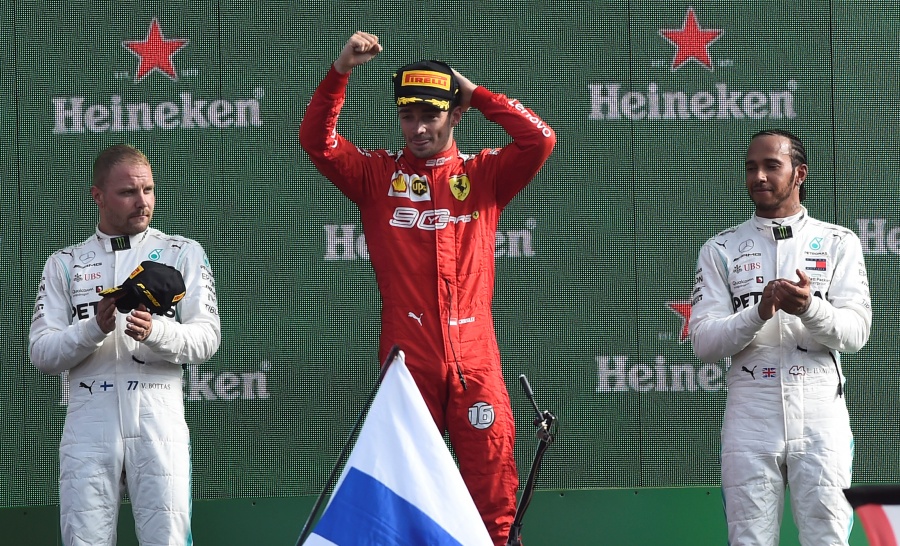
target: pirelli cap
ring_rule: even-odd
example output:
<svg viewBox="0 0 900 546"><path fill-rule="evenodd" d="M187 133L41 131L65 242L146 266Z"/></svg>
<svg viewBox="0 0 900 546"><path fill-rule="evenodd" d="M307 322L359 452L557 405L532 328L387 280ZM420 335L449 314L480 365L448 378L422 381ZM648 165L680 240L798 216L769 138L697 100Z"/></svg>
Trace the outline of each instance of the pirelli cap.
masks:
<svg viewBox="0 0 900 546"><path fill-rule="evenodd" d="M400 68L393 76L395 99L397 107L411 104L422 103L427 103L443 111L449 111L456 101L459 91L459 84L449 65L440 61L430 60L413 63Z"/></svg>
<svg viewBox="0 0 900 546"><path fill-rule="evenodd" d="M186 289L181 273L173 267L153 261L145 260L137 267L121 285L101 291L99 295L116 297L116 307L121 312L129 312L144 304L151 313L162 315L169 311L174 305L184 297Z"/></svg>

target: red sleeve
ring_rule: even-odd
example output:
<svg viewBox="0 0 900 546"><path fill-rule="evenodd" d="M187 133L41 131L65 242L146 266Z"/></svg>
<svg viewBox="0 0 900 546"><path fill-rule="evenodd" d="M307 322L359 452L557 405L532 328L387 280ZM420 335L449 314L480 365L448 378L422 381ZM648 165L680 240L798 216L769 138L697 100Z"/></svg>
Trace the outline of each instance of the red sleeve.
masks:
<svg viewBox="0 0 900 546"><path fill-rule="evenodd" d="M511 201L513 197L531 181L549 157L556 142L556 135L554 130L532 111L515 99L511 99L502 94L494 93L483 87L477 87L472 94L471 106L482 112L486 119L501 126L514 141L503 147L491 162L494 167L493 177L496 182L496 200L502 208Z"/></svg>
<svg viewBox="0 0 900 546"><path fill-rule="evenodd" d="M317 169L349 198L357 202L362 189L358 182L362 180L364 165L361 154L355 145L338 134L336 129L338 116L344 103L346 88L350 75L337 72L332 66L311 97L299 129L299 137L301 146L306 152Z"/></svg>

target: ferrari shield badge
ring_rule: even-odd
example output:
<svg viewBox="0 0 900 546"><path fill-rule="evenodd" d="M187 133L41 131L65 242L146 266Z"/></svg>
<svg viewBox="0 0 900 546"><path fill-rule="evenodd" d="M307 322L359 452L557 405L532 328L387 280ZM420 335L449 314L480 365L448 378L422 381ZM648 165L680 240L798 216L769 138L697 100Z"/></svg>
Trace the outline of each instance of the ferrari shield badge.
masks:
<svg viewBox="0 0 900 546"><path fill-rule="evenodd" d="M464 201L469 194L471 187L471 183L469 177L465 174L451 176L449 179L450 188L453 195L458 201Z"/></svg>

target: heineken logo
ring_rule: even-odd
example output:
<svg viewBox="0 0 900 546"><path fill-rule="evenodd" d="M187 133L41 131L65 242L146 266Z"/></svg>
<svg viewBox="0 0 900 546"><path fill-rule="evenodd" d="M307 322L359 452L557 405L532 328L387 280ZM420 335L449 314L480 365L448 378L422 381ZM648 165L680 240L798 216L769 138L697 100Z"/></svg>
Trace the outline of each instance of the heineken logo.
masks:
<svg viewBox="0 0 900 546"><path fill-rule="evenodd" d="M688 8L681 29L660 29L659 34L676 47L671 67L673 71L680 68L689 61L693 60L710 70L713 70L713 63L709 51L709 46L724 34L724 30L714 29L702 29L698 22L693 8Z"/></svg>
<svg viewBox="0 0 900 546"><path fill-rule="evenodd" d="M671 301L666 303L667 307L681 319L681 325L678 337L679 343L682 343L689 338L689 324L692 307L692 301L681 300L679 301Z"/></svg>
<svg viewBox="0 0 900 546"><path fill-rule="evenodd" d="M179 76L186 78L199 75L197 68L176 69L175 60L176 54L184 49L191 40L184 38L166 37L156 16L150 21L144 39L114 39L137 58L137 66L133 73L120 67L109 67L114 80L133 80L135 90L123 89L121 83L115 84L119 92L110 96L98 97L83 93L51 97L53 126L53 134L108 133L196 129L239 129L259 127L263 125L260 102L265 94L263 87L257 87L241 98L197 96L196 89L185 89L179 83ZM151 76L154 71L167 77L173 87L172 93L157 99L156 93L148 94L142 85L137 85Z"/></svg>
<svg viewBox="0 0 900 546"><path fill-rule="evenodd" d="M696 77L697 68L701 67L711 73L714 69L734 67L734 59L713 57L710 47L726 34L722 28L704 28L696 11L688 7L680 28L658 28L657 43L661 44L645 56L634 58L635 66L645 65L649 67L650 78L642 80L596 82L588 84L590 106L588 118L592 120L625 121L657 120L676 123L689 120L697 120L714 122L736 120L790 120L799 117L797 95L799 86L794 78L786 77L786 83L776 87L770 85L747 88L745 83Z"/></svg>
<svg viewBox="0 0 900 546"><path fill-rule="evenodd" d="M196 98L189 92L180 93L177 99L158 102L125 102L120 95L113 95L107 103L90 103L84 96L56 97L52 99L54 111L54 133L61 134L66 133L144 131L159 129L232 128L261 127L262 123L259 100L265 95L261 88L257 88L253 97L237 100Z"/></svg>
<svg viewBox="0 0 900 546"><path fill-rule="evenodd" d="M784 89L738 89L725 83L717 83L714 89L690 91L683 89L665 89L655 82L650 82L642 89L636 85L628 85L618 82L603 84L589 84L590 106L589 120L653 120L676 121L692 119L707 120L729 120L792 119L797 117L795 102L796 81L790 79Z"/></svg>
<svg viewBox="0 0 900 546"><path fill-rule="evenodd" d="M163 35L158 20L154 18L149 27L144 41L123 41L122 45L141 60L134 78L136 82L140 81L155 69L173 80L177 80L177 74L173 62L174 55L189 43L187 39L166 39Z"/></svg>

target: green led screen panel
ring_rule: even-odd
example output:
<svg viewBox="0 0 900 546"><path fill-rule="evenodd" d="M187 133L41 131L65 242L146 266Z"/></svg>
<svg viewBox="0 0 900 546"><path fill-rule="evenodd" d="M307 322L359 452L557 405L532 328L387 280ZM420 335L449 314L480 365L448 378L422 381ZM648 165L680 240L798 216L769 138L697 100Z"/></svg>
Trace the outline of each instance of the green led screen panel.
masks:
<svg viewBox="0 0 900 546"><path fill-rule="evenodd" d="M367 2L180 3L177 10L166 2L5 3L0 10L2 57L0 129L0 233L3 343L0 389L0 506L56 503L57 449L68 398L59 378L40 375L28 361L28 326L43 263L53 250L85 239L95 227L96 211L88 193L91 159L100 148L116 142L132 143L148 153L157 183L156 228L197 239L207 250L216 276L223 335L221 349L209 363L188 365L184 383L196 498L309 495L319 493L377 377L378 296L357 209L316 171L299 147L296 131L311 94L351 32L362 28L380 36L385 52L353 74L338 130L363 148L401 148L389 78L396 67L421 58L444 59L473 80L533 108L558 132L558 145L545 167L505 211L497 236L495 322L517 426L519 471L525 477L534 451L532 412L516 378L527 374L541 406L559 416L559 438L545 456L539 488L716 486L726 363L698 362L685 335L697 250L708 237L745 219L753 211L743 184L743 156L750 134L765 127L784 127L804 137L810 157L808 208L814 216L852 228L863 241L873 295L874 327L866 349L844 358L848 401L856 437L855 480L874 483L900 480L896 451L897 386L892 314L900 302L896 266L900 249L898 198L897 8L890 2L847 3L809 2L790 8L778 2L524 2L385 2L374 12ZM474 111L465 115L455 134L463 152L507 143L506 135Z"/></svg>

